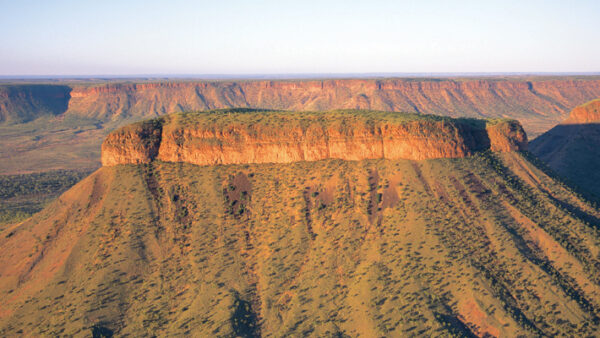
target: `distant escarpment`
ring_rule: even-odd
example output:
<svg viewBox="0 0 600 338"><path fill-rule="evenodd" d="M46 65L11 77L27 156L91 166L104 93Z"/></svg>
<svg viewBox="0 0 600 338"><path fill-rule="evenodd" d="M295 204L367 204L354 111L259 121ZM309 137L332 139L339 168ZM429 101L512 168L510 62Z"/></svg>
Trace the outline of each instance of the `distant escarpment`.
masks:
<svg viewBox="0 0 600 338"><path fill-rule="evenodd" d="M70 94L65 114L96 119L103 121L115 121L150 118L175 112L242 107L261 109L300 111L324 111L334 109L363 109L389 111L400 111L457 117L494 118L511 118L519 120L530 135L539 135L563 120L571 109L585 102L600 97L600 77L514 77L514 78L363 79L297 80L200 81L174 81L127 83L94 83L90 84L68 83ZM41 111L19 108L27 106L27 102L38 100L48 95L53 96L50 84L46 91L33 91L35 97L22 102L19 98L31 91L31 86L23 85L12 89L19 89L23 94L7 96L0 94L0 115L16 114ZM67 86L53 86L60 89Z"/></svg>
<svg viewBox="0 0 600 338"><path fill-rule="evenodd" d="M598 168L600 164L600 99L596 99L575 108L564 122L556 126L533 141L531 145L531 151L537 156L546 162L550 167L573 183L594 194L600 198L600 172Z"/></svg>
<svg viewBox="0 0 600 338"><path fill-rule="evenodd" d="M527 147L527 137L520 124L513 120L486 121L471 119L457 119L411 114L364 111L339 111L315 113L303 112L267 112L234 110L175 114L161 118L133 124L117 130L108 135L102 146L102 162L104 166L147 163L155 159L167 162L185 162L200 165L257 163L286 163L327 159L360 160L377 158L420 160L438 158L456 158L470 156L473 152L489 149L502 152L522 150Z"/></svg>
<svg viewBox="0 0 600 338"><path fill-rule="evenodd" d="M516 78L510 79L361 79L274 81L171 82L127 84L106 84L88 87L74 87L68 113L109 120L121 117L139 116L147 118L174 112L205 110L238 107L300 111L322 111L334 109L363 109L389 111L400 111L460 117L493 118L511 118L519 120L528 132L535 135L540 134L560 122L573 107L600 96L600 79L543 78L533 79Z"/></svg>
<svg viewBox="0 0 600 338"><path fill-rule="evenodd" d="M334 109L362 109L386 111L397 111L455 117L516 119L520 122L530 138L534 138L563 121L574 107L600 96L600 76L567 77L446 78L431 79L423 78L290 80L204 81L171 80L130 83L110 81L82 82L63 82L70 91L65 106L50 113L41 105L27 106L28 102L52 96L42 92L36 92L36 97L24 101L17 98L27 96L28 85L19 85L22 95L0 95L0 116L15 116L25 121L43 117L31 123L40 123L32 128L4 128L5 134L0 137L0 173L10 174L59 169L82 169L95 168L100 165L100 146L108 132L130 123L178 112L238 108L299 111L326 111Z"/></svg>

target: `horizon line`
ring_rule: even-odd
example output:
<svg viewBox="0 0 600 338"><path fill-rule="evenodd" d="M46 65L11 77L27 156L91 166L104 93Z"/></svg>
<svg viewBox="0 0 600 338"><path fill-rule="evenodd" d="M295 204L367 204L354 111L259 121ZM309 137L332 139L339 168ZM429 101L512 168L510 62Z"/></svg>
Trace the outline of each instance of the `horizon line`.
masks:
<svg viewBox="0 0 600 338"><path fill-rule="evenodd" d="M137 74L67 74L63 75L59 74L21 75L0 75L0 79L5 80L50 80L59 79L64 80L95 79L99 80L118 79L285 79L336 78L360 78L373 77L377 78L394 77L470 77L493 76L600 76L600 72L390 72L322 73L215 73L197 74L159 73Z"/></svg>

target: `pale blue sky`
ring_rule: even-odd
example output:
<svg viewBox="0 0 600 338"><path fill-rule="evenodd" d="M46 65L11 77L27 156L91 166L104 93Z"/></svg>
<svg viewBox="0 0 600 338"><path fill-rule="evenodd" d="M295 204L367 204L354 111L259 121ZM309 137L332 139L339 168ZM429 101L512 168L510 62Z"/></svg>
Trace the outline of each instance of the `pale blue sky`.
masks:
<svg viewBox="0 0 600 338"><path fill-rule="evenodd" d="M531 0L509 1L376 1L284 1L265 1L101 0L0 0L0 75L191 74L361 73L384 72L600 72L600 1L540 1Z"/></svg>

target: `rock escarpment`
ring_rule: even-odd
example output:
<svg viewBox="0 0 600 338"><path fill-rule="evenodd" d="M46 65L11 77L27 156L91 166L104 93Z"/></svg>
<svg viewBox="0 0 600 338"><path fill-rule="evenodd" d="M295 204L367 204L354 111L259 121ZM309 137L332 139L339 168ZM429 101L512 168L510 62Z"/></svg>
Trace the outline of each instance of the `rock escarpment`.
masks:
<svg viewBox="0 0 600 338"><path fill-rule="evenodd" d="M52 129L60 130L60 134L39 129L32 133L28 129L18 128L7 137L0 138L0 173L9 174L57 169L84 169L100 166L100 146L107 133L129 123L177 112L237 108L301 111L325 111L333 109L365 109L387 111L398 111L459 117L516 119L520 122L530 138L534 138L564 120L571 109L587 101L600 97L600 76L589 76L515 77L464 78L423 78L290 80L204 81L177 80L124 82L111 81L63 82L69 91L65 106L49 115ZM43 97L50 91L35 91L35 97L24 101L19 98L27 98L29 85L18 86L19 94L3 95L0 89L0 125L4 116L10 116L4 121L26 121L45 115L46 109L41 105L26 106L33 99L46 102Z"/></svg>
<svg viewBox="0 0 600 338"><path fill-rule="evenodd" d="M600 78L565 78L499 78L485 79L481 78L459 79L360 79L269 81L224 81L140 83L134 84L107 84L89 87L73 87L68 113L112 120L121 116L136 116L148 118L173 112L241 107L261 109L280 109L298 111L322 111L334 109L365 109L389 111L399 111L460 117L491 118L510 118L519 120L530 134L536 135L544 132L563 120L573 107L600 96Z"/></svg>
<svg viewBox="0 0 600 338"><path fill-rule="evenodd" d="M577 124L596 123L600 123L600 99L596 99L579 106L575 108L570 112L569 117L561 124Z"/></svg>
<svg viewBox="0 0 600 338"><path fill-rule="evenodd" d="M256 163L288 163L300 161L314 161L331 158L349 160L378 159L399 159L420 160L438 158L456 158L470 156L473 152L489 149L493 151L513 151L526 149L527 143L526 135L519 123L511 120L502 120L487 124L481 120L458 120L447 118L409 114L358 111L310 113L237 111L229 112L218 112L174 114L162 118L126 126L110 134L102 144L102 162L104 166L146 163L156 159L167 162L185 162L200 165Z"/></svg>
<svg viewBox="0 0 600 338"><path fill-rule="evenodd" d="M104 163L105 152L107 157L106 163L130 163L137 164L150 162L158 155L159 147L161 143L162 131L160 120L152 120L136 123L114 132L106 139L102 146L103 152L103 163Z"/></svg>
<svg viewBox="0 0 600 338"><path fill-rule="evenodd" d="M600 96L600 79L594 77L582 79L564 78L433 79L360 79L269 81L215 81L195 82L191 81L126 84L106 84L88 87L74 86L68 113L103 119L113 120L122 116L144 117L148 118L174 112L240 107L263 109L280 109L298 111L323 111L333 109L364 109L390 111L400 111L461 117L492 118L512 118L521 121L528 133L539 134L549 129L564 119L569 110L582 103Z"/></svg>
<svg viewBox="0 0 600 338"><path fill-rule="evenodd" d="M501 120L497 121L490 121L486 126L487 135L490 141L490 151L503 152L518 151L527 149L528 143L527 136L519 122L514 120Z"/></svg>
<svg viewBox="0 0 600 338"><path fill-rule="evenodd" d="M46 102L47 97L54 97L59 92L67 91L66 99L59 112L71 116L91 118L106 122L131 118L142 119L177 112L242 107L261 109L304 111L322 111L334 109L365 109L389 111L400 111L461 117L492 118L510 118L519 120L530 135L543 133L564 119L572 108L600 96L600 77L525 77L503 78L486 78L351 79L301 80L196 81L172 81L127 83L98 83L84 84L67 82L63 85L26 85L12 86L11 95L4 95L0 87L0 123L2 115L42 115L47 109L42 105L29 107L27 102Z"/></svg>

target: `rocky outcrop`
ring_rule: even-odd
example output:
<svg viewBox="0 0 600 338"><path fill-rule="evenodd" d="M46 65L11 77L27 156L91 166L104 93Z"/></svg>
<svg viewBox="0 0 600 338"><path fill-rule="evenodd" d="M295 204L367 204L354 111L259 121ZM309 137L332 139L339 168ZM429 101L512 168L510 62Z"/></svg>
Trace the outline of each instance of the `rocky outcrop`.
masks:
<svg viewBox="0 0 600 338"><path fill-rule="evenodd" d="M143 163L147 163L154 159L158 154L162 133L161 120L151 120L137 123L124 127L113 132L105 140L102 145L102 163L107 166L125 163L139 164Z"/></svg>
<svg viewBox="0 0 600 338"><path fill-rule="evenodd" d="M484 121L478 120L465 121L433 117L418 117L414 115L399 114L391 117L376 113L369 117L356 112L310 113L229 113L222 112L210 114L174 114L165 118L137 124L117 130L107 137L102 147L102 165L147 163L155 159L168 162L185 162L200 165L256 163L287 163L299 161L313 161L331 158L349 160L378 159L399 159L420 160L438 158L457 158L469 156L476 151L488 149L495 151L513 151L525 149L527 143L525 133L518 122L510 120L497 121L486 128Z"/></svg>
<svg viewBox="0 0 600 338"><path fill-rule="evenodd" d="M487 134L490 141L490 150L496 152L506 152L526 150L528 145L527 135L526 134L519 122L512 120L503 120L499 121L490 121L486 127Z"/></svg>

